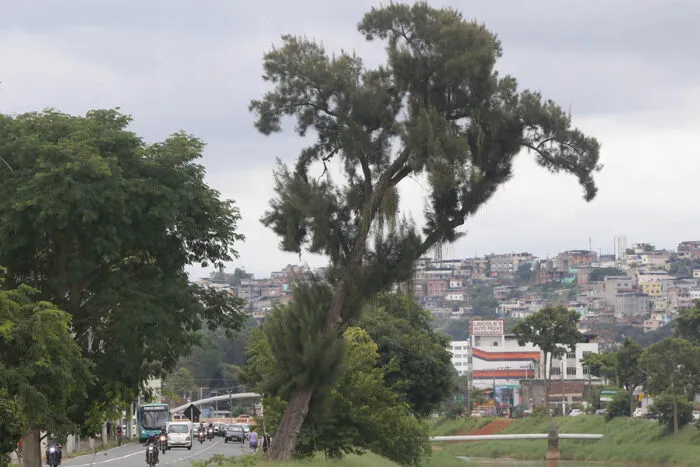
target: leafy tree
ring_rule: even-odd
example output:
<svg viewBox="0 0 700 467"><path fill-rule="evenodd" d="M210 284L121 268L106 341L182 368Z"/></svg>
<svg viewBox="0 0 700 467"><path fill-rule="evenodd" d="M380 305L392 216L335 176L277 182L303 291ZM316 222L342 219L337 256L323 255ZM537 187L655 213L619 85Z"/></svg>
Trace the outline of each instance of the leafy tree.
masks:
<svg viewBox="0 0 700 467"><path fill-rule="evenodd" d="M589 281L600 281L604 280L608 276L626 276L625 271L617 268L594 268L589 275Z"/></svg>
<svg viewBox="0 0 700 467"><path fill-rule="evenodd" d="M679 407L684 396L688 395L693 399L700 372L700 350L685 339L675 338L668 338L651 346L645 350L640 363L648 376L645 385L645 390L655 395L665 393L673 401L673 432L678 434L679 426Z"/></svg>
<svg viewBox="0 0 700 467"><path fill-rule="evenodd" d="M420 308L411 297L389 293L383 293L373 300L357 323L358 327L365 329L378 346L379 356L379 366L388 368L394 362L396 370L387 372L385 376L388 384L398 393L402 395L418 416L427 416L453 393L453 367L450 353L447 349L450 340L432 330L430 313Z"/></svg>
<svg viewBox="0 0 700 467"><path fill-rule="evenodd" d="M0 410L13 413L6 421L3 415L2 430L2 457L13 450L24 431L23 447L25 464L31 467L41 467L40 433L44 431L61 436L70 430L72 425L68 417L70 400L83 396L85 388L92 378L89 363L81 356L81 350L71 337L71 317L51 303L39 300L37 291L27 286L20 286L14 289L0 290ZM4 275L0 275L0 289L4 281Z"/></svg>
<svg viewBox="0 0 700 467"><path fill-rule="evenodd" d="M530 283L534 277L534 273L532 269L532 263L521 263L516 270L515 274L515 278L517 282L524 283Z"/></svg>
<svg viewBox="0 0 700 467"><path fill-rule="evenodd" d="M480 286L478 287L474 287L471 292L470 304L472 308L472 315L484 318L492 317L496 317L498 313L499 303L495 298L493 294L493 287Z"/></svg>
<svg viewBox="0 0 700 467"><path fill-rule="evenodd" d="M6 466L10 464L10 458L8 454L12 453L16 448L18 440L22 437L26 428L26 420L23 418L20 405L15 397L11 397L5 388L0 387L0 466ZM2 366L0 363L0 371L4 371Z"/></svg>
<svg viewBox="0 0 700 467"><path fill-rule="evenodd" d="M696 301L693 307L679 311L678 315L674 321L674 336L688 340L696 345L700 345L700 301Z"/></svg>
<svg viewBox="0 0 700 467"><path fill-rule="evenodd" d="M323 335L334 335L361 299L411 277L414 262L437 243L454 241L462 235L457 231L512 175L514 157L524 149L534 152L537 163L553 172L565 171L577 177L590 201L597 192L592 175L599 169L599 142L572 128L570 116L552 101L544 100L538 92L518 91L515 78L498 75L494 66L501 53L500 41L483 26L466 20L453 9L434 9L423 1L412 5L394 4L368 11L357 28L368 41L380 40L386 44L387 62L373 70L366 67L360 57L344 52L331 55L319 44L303 37L283 36L283 45L264 55L264 79L273 86L260 100L251 101L250 109L256 114L255 125L263 135L281 131L284 117L296 118L296 131L302 137L312 132L316 140L300 154L293 168L280 164L275 174L276 194L262 222L280 236L284 251L299 252L303 249L329 256L328 279L334 284L333 299L326 312ZM309 385L294 390L270 454L275 459L289 459L315 386ZM425 226L420 233L409 221L399 221L399 185L411 176L425 176L430 187ZM342 179L318 176L330 162L344 171Z"/></svg>
<svg viewBox="0 0 700 467"><path fill-rule="evenodd" d="M587 368L592 376L602 378L606 384L612 382L617 387L617 352L607 352L602 354L597 354L593 353L585 356L581 360L583 367Z"/></svg>
<svg viewBox="0 0 700 467"><path fill-rule="evenodd" d="M577 312L561 306L548 306L528 316L514 326L513 332L517 337L519 345L524 345L529 342L538 347L544 352L545 386L545 406L549 408L549 384L551 376L552 359L561 357L569 351L573 351L577 343L583 342L584 338L577 328L579 317Z"/></svg>
<svg viewBox="0 0 700 467"><path fill-rule="evenodd" d="M610 420L615 417L629 417L633 414L629 402L631 395L626 391L618 391L612 399L607 405L606 410L606 420Z"/></svg>
<svg viewBox="0 0 700 467"><path fill-rule="evenodd" d="M152 376L162 376L198 341L197 331L205 326L238 329L243 322L242 301L221 291L191 285L184 268L191 263L222 265L237 255L232 246L243 237L235 231L240 215L231 201L224 201L204 181L204 168L196 162L205 147L201 141L181 132L160 143L148 144L126 129L132 119L113 110L92 110L84 116L71 116L51 110L14 116L0 116L0 155L12 165L13 172L4 172L0 192L0 262L7 266L9 286L25 283L39 290L38 300L51 300L72 317L73 333L85 356L93 362L97 378L88 388L88 393L72 410L73 417L86 425L99 423L106 413L117 410L120 404L132 401L143 382Z"/></svg>
<svg viewBox="0 0 700 467"><path fill-rule="evenodd" d="M453 340L461 341L469 339L468 322L470 322L466 319L458 319L456 320L449 320L447 326L443 329L440 330L441 333L447 336Z"/></svg>
<svg viewBox="0 0 700 467"><path fill-rule="evenodd" d="M339 458L346 454L370 450L404 465L418 465L421 459L430 453L426 426L413 416L409 406L399 400L399 396L387 385L383 367L379 364L380 358L377 346L366 331L352 326L345 331L346 352L340 375L321 404L314 404L302 428L295 452L298 456L307 457L321 450L329 458ZM274 431L280 422L286 403L277 397L265 404L265 423L268 430Z"/></svg>
<svg viewBox="0 0 700 467"><path fill-rule="evenodd" d="M674 427L674 396L666 393L662 393L655 395L650 412L658 417L659 423L663 424L671 431ZM679 428L691 423L693 419L694 404L684 395L677 398L677 420Z"/></svg>
<svg viewBox="0 0 700 467"><path fill-rule="evenodd" d="M183 397L184 398L186 393L191 393L195 391L195 380L190 370L185 367L180 367L172 374L168 376L165 382L165 387L174 393Z"/></svg>
<svg viewBox="0 0 700 467"><path fill-rule="evenodd" d="M634 390L639 386L643 384L646 379L646 374L640 364L643 352L642 345L626 337L620 350L616 352L616 371L619 382L629 394L630 411L632 414L634 407Z"/></svg>

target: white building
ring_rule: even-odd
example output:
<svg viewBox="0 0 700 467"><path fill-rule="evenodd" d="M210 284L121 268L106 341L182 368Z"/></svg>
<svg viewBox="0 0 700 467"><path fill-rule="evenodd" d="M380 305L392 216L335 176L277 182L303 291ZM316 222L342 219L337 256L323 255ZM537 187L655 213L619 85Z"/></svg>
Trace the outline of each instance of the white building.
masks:
<svg viewBox="0 0 700 467"><path fill-rule="evenodd" d="M531 344L519 345L515 335L504 333L503 320L470 321L470 341L455 341L451 343L452 362L459 375L469 375L473 386L491 393L495 390L497 403L519 404L520 380L542 378L543 353L538 347ZM563 379L583 379L586 375L580 361L588 352L598 353L598 343L583 343L576 346L575 351L567 353L562 359L555 359L552 363L552 375L554 379L563 375Z"/></svg>
<svg viewBox="0 0 700 467"><path fill-rule="evenodd" d="M471 361L470 341L452 341L449 349L452 355L452 364L460 376L466 375L470 369Z"/></svg>

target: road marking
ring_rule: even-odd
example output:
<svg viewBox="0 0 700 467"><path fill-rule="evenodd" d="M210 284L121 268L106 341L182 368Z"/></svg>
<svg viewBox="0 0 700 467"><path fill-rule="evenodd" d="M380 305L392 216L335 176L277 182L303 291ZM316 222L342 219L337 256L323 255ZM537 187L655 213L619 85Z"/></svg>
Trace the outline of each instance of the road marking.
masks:
<svg viewBox="0 0 700 467"><path fill-rule="evenodd" d="M85 464L80 464L70 465L67 467L88 467L92 465L98 464L102 464L125 459L141 453L141 451L139 451L120 457L112 458L98 462L97 461ZM103 453L97 453L94 458L96 459L96 456L100 454L107 455ZM82 457L89 457L87 456L79 456ZM109 452L108 450L104 452Z"/></svg>
<svg viewBox="0 0 700 467"><path fill-rule="evenodd" d="M210 446L199 451L197 451L187 456L174 460L163 463L162 462L163 465L174 464L191 458L197 455L207 451L212 448L218 445L219 444L219 440L215 440Z"/></svg>

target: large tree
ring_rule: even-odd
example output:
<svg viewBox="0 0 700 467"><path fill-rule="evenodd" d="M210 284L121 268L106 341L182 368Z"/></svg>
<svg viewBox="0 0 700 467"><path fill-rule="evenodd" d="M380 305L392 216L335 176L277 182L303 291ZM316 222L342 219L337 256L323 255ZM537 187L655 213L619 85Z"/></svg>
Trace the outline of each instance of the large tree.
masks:
<svg viewBox="0 0 700 467"><path fill-rule="evenodd" d="M597 193L592 174L599 169L599 143L571 126L570 116L552 101L543 99L538 92L518 91L515 78L499 75L494 67L502 52L499 40L482 25L466 20L456 10L431 8L425 1L413 5L393 4L368 11L357 29L369 41L380 40L386 48L386 62L380 66L368 69L359 56L345 52L330 54L320 44L304 37L282 36L283 44L264 55L264 78L273 88L249 106L255 114L255 125L264 135L280 131L286 116L294 118L299 136L311 135L315 141L301 152L292 168L281 164L275 172L276 194L262 222L280 236L282 249L298 253L303 249L330 257L329 277L335 290L321 332L339 339L338 328L361 300L411 276L414 261L438 243L455 241L461 234L458 230L512 175L514 158L524 149L534 152L537 163L552 172L567 172L577 177L588 201ZM272 448L272 458L289 459L316 387L307 384L293 391ZM398 187L410 177L425 177L429 191L422 232L408 222L398 222L399 206ZM330 175L337 168L343 176Z"/></svg>
<svg viewBox="0 0 700 467"><path fill-rule="evenodd" d="M622 346L616 353L616 372L619 382L629 394L630 413L634 413L634 392L637 387L643 384L647 376L640 364L643 352L642 346L638 343L629 338L625 338Z"/></svg>
<svg viewBox="0 0 700 467"><path fill-rule="evenodd" d="M553 359L558 358L575 349L576 344L584 341L584 336L578 331L577 326L579 319L579 314L562 306L548 306L528 316L514 326L513 332L517 337L519 345L530 343L540 348L544 355L543 366L545 370L545 405L549 410L549 385L551 377L552 363Z"/></svg>
<svg viewBox="0 0 700 467"><path fill-rule="evenodd" d="M23 449L25 466L38 467L42 464L39 443L42 430L57 436L63 436L73 427L68 417L70 401L84 396L85 388L92 378L88 361L82 357L81 350L71 336L71 317L49 302L36 300L38 292L25 285L14 289L0 290L0 414L3 419L0 423L0 464L5 455L13 450L20 437L24 437ZM4 281L4 273L0 272L0 287Z"/></svg>
<svg viewBox="0 0 700 467"><path fill-rule="evenodd" d="M450 339L432 330L430 313L417 306L413 299L404 295L385 293L372 300L356 325L368 332L374 342L378 345L379 357L379 365L386 368L395 367L386 373L386 380L395 391L403 396L418 416L427 416L445 400L453 394L454 386L453 374L454 368L451 362L451 354L447 349Z"/></svg>
<svg viewBox="0 0 700 467"><path fill-rule="evenodd" d="M674 336L688 340L696 345L700 344L700 301L696 301L693 307L679 311L677 318L674 321Z"/></svg>
<svg viewBox="0 0 700 467"><path fill-rule="evenodd" d="M679 416L678 407L687 395L690 400L694 398L700 376L700 349L694 346L687 340L680 338L667 338L649 347L644 351L640 363L647 375L647 379L644 384L645 390L654 395L664 394L672 400L673 412L673 424L674 434L679 432Z"/></svg>
<svg viewBox="0 0 700 467"><path fill-rule="evenodd" d="M203 327L239 328L242 322L242 301L219 291L191 284L184 268L191 263L220 265L236 256L233 245L243 237L235 231L240 215L232 202L224 200L204 182L205 169L197 163L205 146L199 139L179 132L162 142L148 144L126 128L132 119L114 110L95 110L83 116L71 116L51 110L14 116L0 116L0 154L14 169L3 171L0 186L0 263L7 266L8 285L27 284L39 290L39 299L52 301L72 317L72 331L83 352L94 364L97 378L73 413L76 419L88 416L91 424L99 423L105 412L116 411L118 404L131 401L144 381L173 368L178 358L197 342L197 331Z"/></svg>

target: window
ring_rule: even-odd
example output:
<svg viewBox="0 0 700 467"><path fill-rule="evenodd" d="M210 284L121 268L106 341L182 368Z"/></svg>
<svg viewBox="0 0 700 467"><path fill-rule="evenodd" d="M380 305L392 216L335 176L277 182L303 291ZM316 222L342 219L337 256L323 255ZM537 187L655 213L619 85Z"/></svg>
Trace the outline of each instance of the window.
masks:
<svg viewBox="0 0 700 467"><path fill-rule="evenodd" d="M551 368L551 375L561 375L561 368L557 366L555 366Z"/></svg>
<svg viewBox="0 0 700 467"><path fill-rule="evenodd" d="M468 363L471 364L472 364L472 357L468 357Z"/></svg>
<svg viewBox="0 0 700 467"><path fill-rule="evenodd" d="M169 427L168 433L180 433L184 434L188 433L188 426L184 424L174 424Z"/></svg>
<svg viewBox="0 0 700 467"><path fill-rule="evenodd" d="M576 357L576 353L574 352L567 352L566 357L568 359L575 359Z"/></svg>
<svg viewBox="0 0 700 467"><path fill-rule="evenodd" d="M498 346L498 342L497 341L493 341L495 342L492 342L492 346L496 347Z"/></svg>
<svg viewBox="0 0 700 467"><path fill-rule="evenodd" d="M570 376L576 376L577 374L577 368L574 366L570 366L572 367L567 367L567 375Z"/></svg>
<svg viewBox="0 0 700 467"><path fill-rule="evenodd" d="M593 352L589 351L583 351L582 353L582 357L585 358L593 354Z"/></svg>

